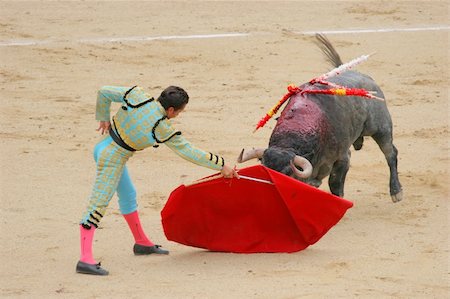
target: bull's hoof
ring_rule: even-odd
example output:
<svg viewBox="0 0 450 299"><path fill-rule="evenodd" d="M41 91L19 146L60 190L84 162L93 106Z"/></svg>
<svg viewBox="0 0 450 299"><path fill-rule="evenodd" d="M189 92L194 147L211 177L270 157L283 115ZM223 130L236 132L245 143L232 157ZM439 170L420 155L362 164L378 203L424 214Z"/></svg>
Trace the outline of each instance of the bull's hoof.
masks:
<svg viewBox="0 0 450 299"><path fill-rule="evenodd" d="M403 191L401 191L396 194L395 195L391 195L391 198L394 203L400 202L403 198Z"/></svg>

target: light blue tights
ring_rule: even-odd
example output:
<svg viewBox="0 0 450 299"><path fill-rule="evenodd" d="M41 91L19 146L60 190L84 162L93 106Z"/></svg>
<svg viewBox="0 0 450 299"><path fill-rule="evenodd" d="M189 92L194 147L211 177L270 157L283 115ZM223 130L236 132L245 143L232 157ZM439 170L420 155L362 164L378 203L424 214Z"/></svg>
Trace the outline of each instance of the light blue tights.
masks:
<svg viewBox="0 0 450 299"><path fill-rule="evenodd" d="M136 195L137 195L136 190L131 180L127 167L125 165L122 173L116 190L118 197L118 201L120 212L125 215L133 212L137 210L137 206ZM107 136L104 140L100 142L95 146L94 153L94 159L97 164L98 158L101 152L112 142L114 142L110 136Z"/></svg>

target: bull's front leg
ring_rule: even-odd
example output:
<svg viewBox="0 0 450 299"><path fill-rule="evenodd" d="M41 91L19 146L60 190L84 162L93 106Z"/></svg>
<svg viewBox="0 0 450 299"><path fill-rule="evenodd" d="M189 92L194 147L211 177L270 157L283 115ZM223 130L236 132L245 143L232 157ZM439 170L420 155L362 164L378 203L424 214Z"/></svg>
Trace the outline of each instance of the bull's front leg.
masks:
<svg viewBox="0 0 450 299"><path fill-rule="evenodd" d="M349 164L351 153L349 149L348 152L333 164L329 178L328 182L331 193L337 196L342 197L344 196L344 185L347 172L348 172L350 163Z"/></svg>

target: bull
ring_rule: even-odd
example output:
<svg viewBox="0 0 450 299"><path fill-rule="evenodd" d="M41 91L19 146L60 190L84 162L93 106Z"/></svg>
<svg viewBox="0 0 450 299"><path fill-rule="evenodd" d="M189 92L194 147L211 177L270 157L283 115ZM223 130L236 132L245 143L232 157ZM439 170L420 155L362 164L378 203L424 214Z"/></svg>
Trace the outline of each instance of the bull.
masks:
<svg viewBox="0 0 450 299"><path fill-rule="evenodd" d="M316 187L320 186L324 178L328 177L328 183L331 193L340 197L344 197L344 183L350 165L351 145L356 150L360 150L363 145L364 137L369 136L373 138L383 153L390 170L390 193L393 203L402 200L402 188L398 177L397 162L398 151L393 142L393 127L392 120L385 101L364 98L357 96L344 96L304 93L297 93L292 96L278 119L270 138L268 148L247 150L243 149L238 159L239 163L256 158L265 166ZM384 95L380 88L371 77L356 71L348 70L337 76L331 77L328 81L338 85L353 88L360 88L376 92L377 97L384 99ZM316 43L335 68L343 64L341 58L327 38L322 35L316 35ZM310 82L299 87L303 90L310 88L323 89L328 87Z"/></svg>

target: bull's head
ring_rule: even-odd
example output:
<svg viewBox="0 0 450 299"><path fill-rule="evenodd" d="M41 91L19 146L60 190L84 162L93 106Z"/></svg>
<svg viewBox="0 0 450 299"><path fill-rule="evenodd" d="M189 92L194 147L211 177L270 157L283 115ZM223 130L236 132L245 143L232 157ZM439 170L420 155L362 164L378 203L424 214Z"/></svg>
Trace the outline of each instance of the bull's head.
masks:
<svg viewBox="0 0 450 299"><path fill-rule="evenodd" d="M242 150L237 162L242 163L251 159L259 159L262 163L265 166L289 176L299 178L297 179L305 180L311 176L313 168L310 162L303 157L296 155L293 150L286 149L275 147L270 147L266 149L262 149ZM297 168L298 166L301 170Z"/></svg>

